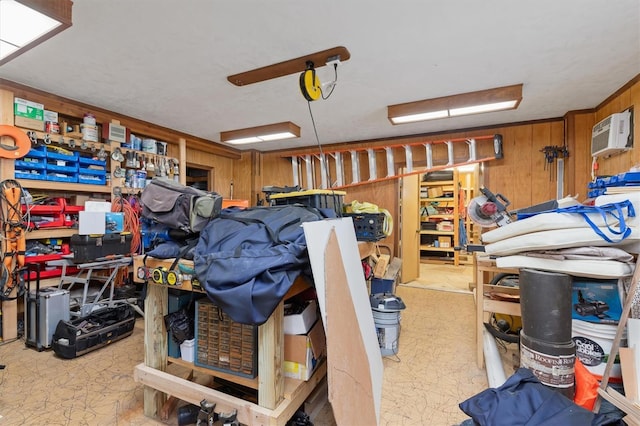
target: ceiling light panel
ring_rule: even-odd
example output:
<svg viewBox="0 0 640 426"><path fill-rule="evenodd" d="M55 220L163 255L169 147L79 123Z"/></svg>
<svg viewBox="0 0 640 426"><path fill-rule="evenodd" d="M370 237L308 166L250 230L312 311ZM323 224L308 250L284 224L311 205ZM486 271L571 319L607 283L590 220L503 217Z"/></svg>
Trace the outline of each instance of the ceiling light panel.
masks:
<svg viewBox="0 0 640 426"><path fill-rule="evenodd" d="M46 40L56 34L71 26L71 9L73 4L71 0L0 0L0 65L5 63Z"/></svg>
<svg viewBox="0 0 640 426"><path fill-rule="evenodd" d="M249 128L220 132L220 140L227 143L234 144L256 143L264 141L268 141L286 139L300 137L300 127L291 122L277 123Z"/></svg>
<svg viewBox="0 0 640 426"><path fill-rule="evenodd" d="M436 98L388 106L388 117L392 124L398 124L433 119L511 109L517 108L522 98L522 83L517 85L507 86L479 91L459 94Z"/></svg>

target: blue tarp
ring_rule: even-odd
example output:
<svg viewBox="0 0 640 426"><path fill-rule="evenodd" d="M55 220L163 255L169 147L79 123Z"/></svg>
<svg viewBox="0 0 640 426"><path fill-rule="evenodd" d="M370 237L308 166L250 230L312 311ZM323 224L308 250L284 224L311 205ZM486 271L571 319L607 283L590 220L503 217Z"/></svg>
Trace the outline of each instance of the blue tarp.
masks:
<svg viewBox="0 0 640 426"><path fill-rule="evenodd" d="M500 387L487 389L459 404L460 409L472 418L476 425L487 426L586 426L622 425L619 420L602 414L595 414L579 406L560 393L542 384L529 369L520 368Z"/></svg>
<svg viewBox="0 0 640 426"><path fill-rule="evenodd" d="M202 230L194 254L195 273L210 299L235 321L244 324L261 324L266 321L299 275L310 267L304 234L301 226L303 222L319 220L326 217L326 213L314 208L295 205L286 206L258 207L242 210L225 209L219 217L214 219Z"/></svg>

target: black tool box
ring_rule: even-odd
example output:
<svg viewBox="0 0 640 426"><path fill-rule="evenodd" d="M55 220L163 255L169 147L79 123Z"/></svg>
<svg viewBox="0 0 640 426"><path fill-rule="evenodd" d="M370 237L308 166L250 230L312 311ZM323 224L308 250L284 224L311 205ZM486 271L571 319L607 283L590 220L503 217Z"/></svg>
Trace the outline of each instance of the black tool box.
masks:
<svg viewBox="0 0 640 426"><path fill-rule="evenodd" d="M80 263L89 262L109 257L109 256L126 255L131 252L132 233L113 233L102 235L83 235L75 234L71 236L70 247L74 255L73 260L76 263Z"/></svg>
<svg viewBox="0 0 640 426"><path fill-rule="evenodd" d="M57 355L66 359L72 359L127 337L132 334L135 323L135 312L132 306L125 304L118 306L104 309L84 317L77 318L70 321L60 321L53 335L52 348Z"/></svg>

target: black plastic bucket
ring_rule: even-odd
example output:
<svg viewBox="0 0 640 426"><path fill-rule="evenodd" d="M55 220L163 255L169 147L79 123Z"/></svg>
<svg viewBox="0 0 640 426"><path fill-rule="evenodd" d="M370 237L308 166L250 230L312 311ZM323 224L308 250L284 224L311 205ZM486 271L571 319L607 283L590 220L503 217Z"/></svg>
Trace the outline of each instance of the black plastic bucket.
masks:
<svg viewBox="0 0 640 426"><path fill-rule="evenodd" d="M521 269L519 275L520 299L523 332L529 337L546 342L564 344L571 341L572 323L572 277L566 274L541 271L530 269Z"/></svg>
<svg viewBox="0 0 640 426"><path fill-rule="evenodd" d="M531 370L542 384L562 394L573 401L575 391L575 343L571 340L565 343L553 343L539 340L528 336L521 330L520 337L520 363L521 367Z"/></svg>

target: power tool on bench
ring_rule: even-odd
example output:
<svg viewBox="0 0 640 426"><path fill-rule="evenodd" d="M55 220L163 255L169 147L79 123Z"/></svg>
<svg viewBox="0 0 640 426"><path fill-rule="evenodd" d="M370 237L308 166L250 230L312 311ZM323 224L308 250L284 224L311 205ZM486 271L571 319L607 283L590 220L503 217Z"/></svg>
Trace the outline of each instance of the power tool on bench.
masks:
<svg viewBox="0 0 640 426"><path fill-rule="evenodd" d="M470 200L467 211L471 220L484 227L503 226L511 223L511 216L507 209L510 204L509 200L505 198L502 194L494 194L486 188L483 187L479 189L483 194Z"/></svg>

